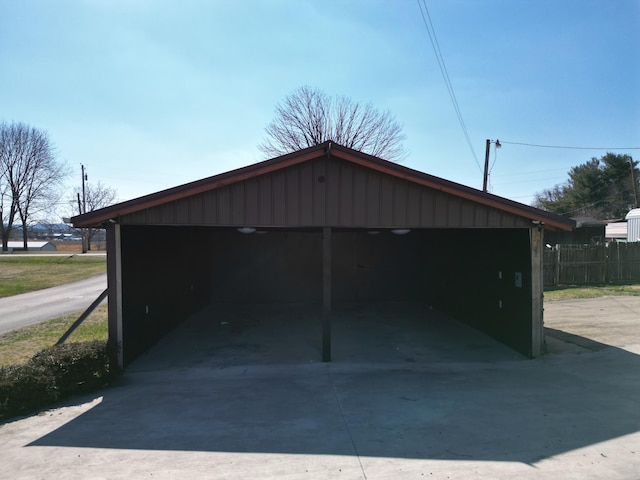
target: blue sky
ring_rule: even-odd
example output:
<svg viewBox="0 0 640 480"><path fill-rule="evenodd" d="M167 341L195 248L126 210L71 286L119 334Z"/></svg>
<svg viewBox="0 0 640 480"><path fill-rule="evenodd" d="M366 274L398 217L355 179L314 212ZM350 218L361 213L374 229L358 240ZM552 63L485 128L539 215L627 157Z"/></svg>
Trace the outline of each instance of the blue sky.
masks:
<svg viewBox="0 0 640 480"><path fill-rule="evenodd" d="M262 159L258 146L277 103L299 86L308 85L392 112L403 128L409 153L403 165L480 189L486 139L500 139L504 146L491 156L490 192L528 204L535 193L565 181L569 168L605 154L606 150L547 149L508 144L503 142L589 147L640 147L640 1L631 0L426 0L435 32L477 159L472 155L452 106L416 0L181 0L0 0L0 121L22 121L49 132L60 158L72 168L68 191L80 183L80 163L86 164L90 182L100 182L116 188L122 201L253 163ZM630 154L640 161L640 150L618 150Z"/></svg>

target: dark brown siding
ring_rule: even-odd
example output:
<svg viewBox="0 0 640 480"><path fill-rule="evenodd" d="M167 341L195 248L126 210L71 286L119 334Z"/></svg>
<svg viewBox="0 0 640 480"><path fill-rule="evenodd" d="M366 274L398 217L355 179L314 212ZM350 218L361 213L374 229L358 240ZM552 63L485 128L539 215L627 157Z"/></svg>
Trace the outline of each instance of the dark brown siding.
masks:
<svg viewBox="0 0 640 480"><path fill-rule="evenodd" d="M294 166L159 206L120 217L121 224L234 226L247 225L262 227L319 227L323 226L377 228L405 227L418 228L514 228L531 226L526 219L399 178L391 176L335 158L322 158Z"/></svg>

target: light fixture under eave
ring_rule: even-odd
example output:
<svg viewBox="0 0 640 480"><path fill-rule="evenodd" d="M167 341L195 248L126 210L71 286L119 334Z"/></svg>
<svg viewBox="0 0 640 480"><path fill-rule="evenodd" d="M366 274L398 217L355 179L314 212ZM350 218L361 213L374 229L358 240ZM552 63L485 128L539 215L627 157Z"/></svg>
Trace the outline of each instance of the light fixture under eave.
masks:
<svg viewBox="0 0 640 480"><path fill-rule="evenodd" d="M404 235L410 232L412 230L408 229L393 229L390 231L394 234L399 235Z"/></svg>
<svg viewBox="0 0 640 480"><path fill-rule="evenodd" d="M376 235L380 234L380 231L378 230L371 230L367 232L368 234L372 235Z"/></svg>
<svg viewBox="0 0 640 480"><path fill-rule="evenodd" d="M244 234L250 234L255 232L256 230L255 228L251 227L241 227L236 229L238 230L237 231Z"/></svg>

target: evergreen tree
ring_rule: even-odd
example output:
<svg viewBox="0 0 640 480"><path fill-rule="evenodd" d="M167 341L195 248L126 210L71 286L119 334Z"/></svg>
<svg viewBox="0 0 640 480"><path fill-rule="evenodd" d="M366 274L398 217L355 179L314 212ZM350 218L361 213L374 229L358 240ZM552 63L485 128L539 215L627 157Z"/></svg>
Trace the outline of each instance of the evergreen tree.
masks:
<svg viewBox="0 0 640 480"><path fill-rule="evenodd" d="M583 164L571 168L568 174L570 179L565 183L535 194L534 206L556 213L572 217L591 217L604 220L608 219L623 218L629 210L636 205L636 200L633 182L638 176L637 162L633 161L632 157L628 155L608 153L599 159L593 158Z"/></svg>

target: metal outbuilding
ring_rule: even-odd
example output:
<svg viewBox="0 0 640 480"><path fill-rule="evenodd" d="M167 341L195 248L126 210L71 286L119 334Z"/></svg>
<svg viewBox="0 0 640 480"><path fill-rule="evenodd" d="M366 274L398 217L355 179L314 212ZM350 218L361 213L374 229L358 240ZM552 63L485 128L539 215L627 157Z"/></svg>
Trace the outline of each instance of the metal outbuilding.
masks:
<svg viewBox="0 0 640 480"><path fill-rule="evenodd" d="M27 251L57 251L56 245L50 242L46 241L35 241L29 240L27 243ZM24 245L24 241L8 241L7 244L9 252L16 251L25 251Z"/></svg>
<svg viewBox="0 0 640 480"><path fill-rule="evenodd" d="M338 302L419 301L483 331L525 355L536 357L543 352L543 313L542 254L544 229L571 230L575 225L572 220L377 158L330 142L71 218L75 227L104 227L107 232L110 342L117 347L119 363L125 366L180 322L210 302L273 303L309 303L322 309L322 360L331 359L331 309Z"/></svg>
<svg viewBox="0 0 640 480"><path fill-rule="evenodd" d="M633 209L628 212L625 218L627 222L627 242L640 242L640 208L636 208L638 209Z"/></svg>

